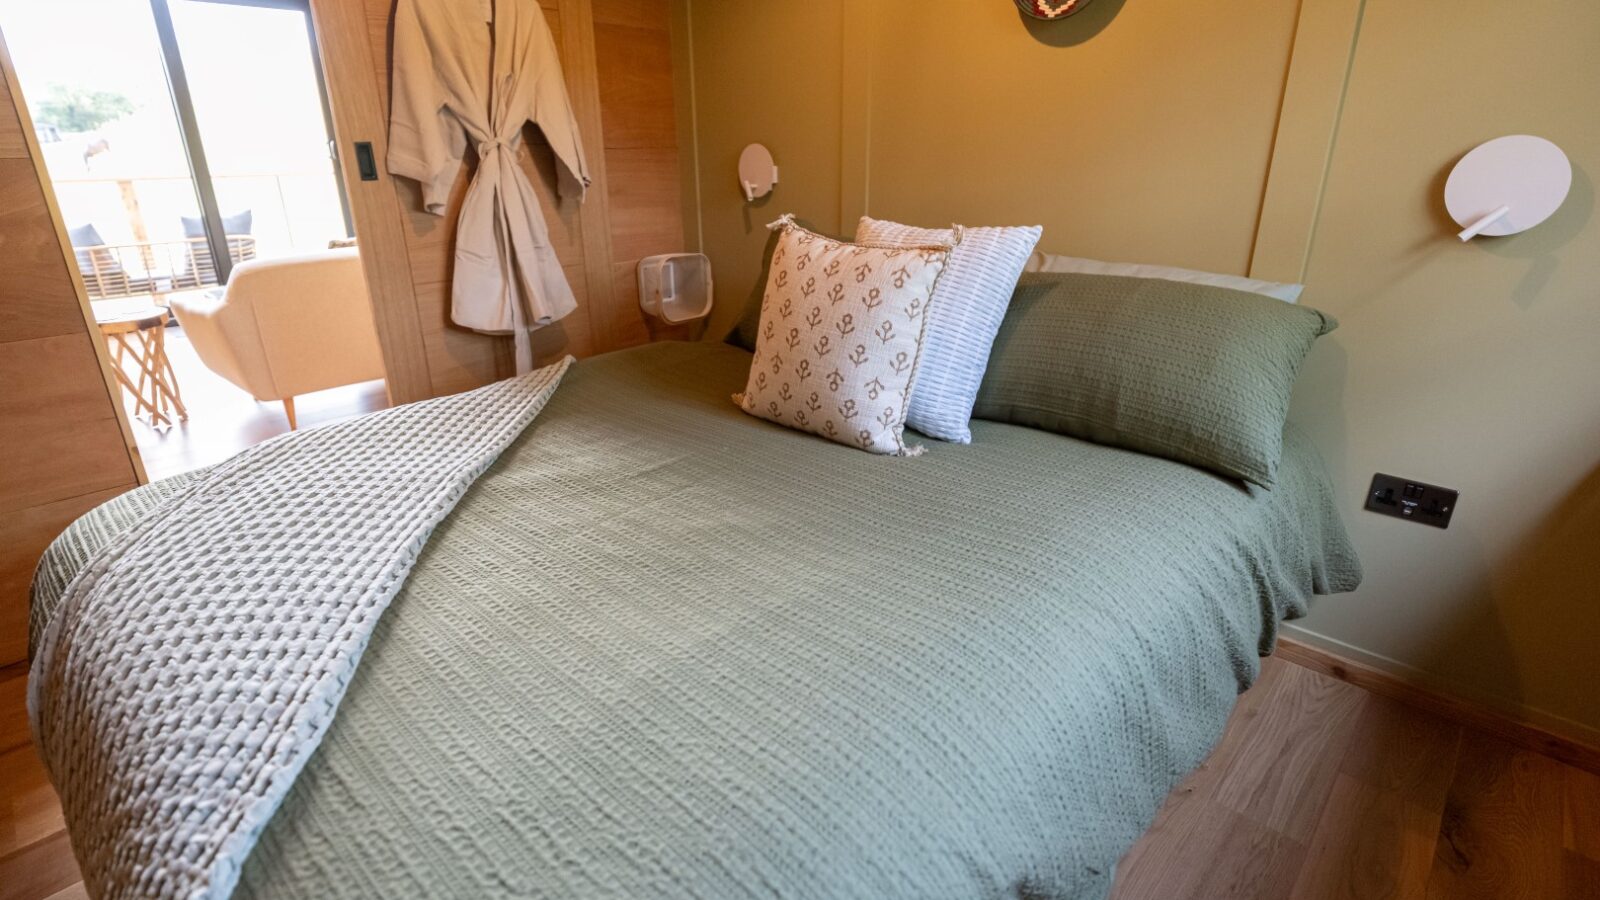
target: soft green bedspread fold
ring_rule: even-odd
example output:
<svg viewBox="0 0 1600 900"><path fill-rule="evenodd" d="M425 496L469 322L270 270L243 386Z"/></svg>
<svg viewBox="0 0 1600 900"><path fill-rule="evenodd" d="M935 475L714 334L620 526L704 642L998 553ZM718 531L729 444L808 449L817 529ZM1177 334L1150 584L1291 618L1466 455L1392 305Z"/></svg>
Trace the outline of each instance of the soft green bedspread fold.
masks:
<svg viewBox="0 0 1600 900"><path fill-rule="evenodd" d="M1113 863L1145 827L1170 787L1207 753L1281 618L1301 615L1311 594L1353 589L1360 573L1313 450L1291 428L1277 488L1269 493L1163 460L1014 426L974 421L972 445L937 444L915 460L872 456L748 418L727 399L745 378L749 354L718 344L660 344L580 362L540 417L442 523L378 628L333 726L246 865L239 896L858 897L1099 896ZM113 518L136 519L144 498L93 513L44 560L37 603L48 614L51 583Z"/></svg>

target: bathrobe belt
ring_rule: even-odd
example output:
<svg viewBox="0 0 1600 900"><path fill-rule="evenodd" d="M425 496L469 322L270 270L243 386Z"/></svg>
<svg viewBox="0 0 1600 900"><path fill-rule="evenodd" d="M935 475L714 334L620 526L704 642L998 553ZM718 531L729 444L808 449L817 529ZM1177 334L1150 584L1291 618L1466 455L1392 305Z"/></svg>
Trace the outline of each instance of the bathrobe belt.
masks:
<svg viewBox="0 0 1600 900"><path fill-rule="evenodd" d="M508 138L493 136L477 140L479 163L470 183L459 218L452 295L452 317L458 324L492 333L510 332L514 338L517 373L525 373L533 367L530 331L561 318L575 309L576 302L551 245L537 195L519 163L520 129Z"/></svg>

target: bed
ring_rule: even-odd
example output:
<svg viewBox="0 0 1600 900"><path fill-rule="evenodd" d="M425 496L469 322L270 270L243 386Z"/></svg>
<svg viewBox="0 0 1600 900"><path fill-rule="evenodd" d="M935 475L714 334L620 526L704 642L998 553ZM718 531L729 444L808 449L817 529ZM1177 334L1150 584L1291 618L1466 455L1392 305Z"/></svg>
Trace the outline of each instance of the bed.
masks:
<svg viewBox="0 0 1600 900"><path fill-rule="evenodd" d="M243 866L239 897L1101 897L1118 859L1147 826L1170 788L1206 756L1283 620L1303 615L1312 596L1354 589L1361 575L1314 448L1290 426L1277 487L1269 492L1165 460L1022 427L974 421L972 445L933 443L915 460L873 456L752 419L728 401L747 376L749 353L711 343L659 343L578 362L542 413L439 525L373 636L330 729ZM63 588L99 544L140 521L197 474L146 486L88 513L51 546L35 579L34 632L47 624Z"/></svg>

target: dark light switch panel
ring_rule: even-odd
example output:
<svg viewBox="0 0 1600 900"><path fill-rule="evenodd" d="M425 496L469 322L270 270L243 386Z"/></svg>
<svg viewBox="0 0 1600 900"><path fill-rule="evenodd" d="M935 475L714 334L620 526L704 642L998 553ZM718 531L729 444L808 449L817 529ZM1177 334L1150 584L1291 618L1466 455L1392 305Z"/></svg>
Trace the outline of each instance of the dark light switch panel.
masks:
<svg viewBox="0 0 1600 900"><path fill-rule="evenodd" d="M1374 477L1366 499L1365 510L1447 529L1459 496L1457 491L1414 480L1378 473Z"/></svg>

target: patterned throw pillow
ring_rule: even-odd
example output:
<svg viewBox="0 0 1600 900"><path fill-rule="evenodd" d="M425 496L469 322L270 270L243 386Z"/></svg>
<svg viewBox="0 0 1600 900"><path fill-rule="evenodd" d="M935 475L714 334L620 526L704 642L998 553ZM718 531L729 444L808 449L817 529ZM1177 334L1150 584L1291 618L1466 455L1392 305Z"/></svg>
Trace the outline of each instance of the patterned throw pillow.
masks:
<svg viewBox="0 0 1600 900"><path fill-rule="evenodd" d="M949 246L891 247L843 243L804 230L787 214L774 225L780 232L763 298L757 343L746 390L733 399L748 414L875 453L910 456L901 436L934 288L949 256Z"/></svg>
<svg viewBox="0 0 1600 900"><path fill-rule="evenodd" d="M1018 280L1043 232L1041 227L978 227L947 229L925 229L862 216L854 238L860 243L899 245L953 244L947 271L940 280L924 340L923 359L907 417L907 425L928 436L957 443L970 443L969 420L993 344Z"/></svg>

